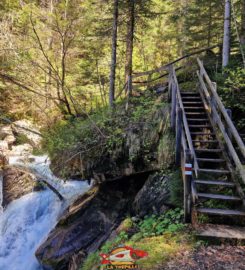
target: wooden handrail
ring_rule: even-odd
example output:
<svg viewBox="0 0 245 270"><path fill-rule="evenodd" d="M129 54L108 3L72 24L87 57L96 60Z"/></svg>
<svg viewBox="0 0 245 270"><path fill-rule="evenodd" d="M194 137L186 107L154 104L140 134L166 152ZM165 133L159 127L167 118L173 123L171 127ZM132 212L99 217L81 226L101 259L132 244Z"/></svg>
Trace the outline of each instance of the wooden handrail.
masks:
<svg viewBox="0 0 245 270"><path fill-rule="evenodd" d="M198 58L197 60L201 70L201 75L202 73L211 91L212 95L217 103L218 107L224 118L231 132L231 134L234 138L243 156L244 159L245 157L245 146L238 132L228 114L214 87L212 82L209 77L200 59Z"/></svg>
<svg viewBox="0 0 245 270"><path fill-rule="evenodd" d="M167 64L155 69L149 71L143 72L139 72L133 73L133 75L132 77L134 78L142 76L150 75L156 73L158 73L165 70L168 70L169 67L174 64L182 60L197 54L199 54L208 50L211 50L215 48L220 47L220 44L218 44L213 46L212 46L202 49L195 51L191 53L185 55Z"/></svg>
<svg viewBox="0 0 245 270"><path fill-rule="evenodd" d="M228 149L231 157L236 167L239 171L242 179L245 184L245 170L235 148L234 147L229 135L226 131L225 125L224 125L217 109L221 112L224 118L226 123L230 129L231 135L235 138L237 143L240 147L239 143L241 139L235 127L225 109L223 104L220 99L201 61L198 58L198 62L202 73L197 72L198 78L203 91L203 93L201 92L205 98L208 105L210 109L210 114L212 113L216 123L218 127L221 132ZM205 83L204 77L211 91L212 98ZM241 149L245 148L243 142L242 141ZM215 103L211 101L213 96Z"/></svg>
<svg viewBox="0 0 245 270"><path fill-rule="evenodd" d="M197 159L194 148L190 132L187 119L185 112L184 107L182 100L180 91L176 74L174 66L173 65L169 67L170 77L170 83L172 86L172 91L173 89L176 91L173 96L172 94L172 98L173 100L174 95L176 95L177 100L179 104L179 106L182 112L182 119L184 132L187 140L188 146L188 148L191 152L191 154L194 160L194 169L197 176L199 167L197 160ZM177 107L176 105L177 103L176 102L172 100L173 104L172 102L172 113L174 110L175 112Z"/></svg>

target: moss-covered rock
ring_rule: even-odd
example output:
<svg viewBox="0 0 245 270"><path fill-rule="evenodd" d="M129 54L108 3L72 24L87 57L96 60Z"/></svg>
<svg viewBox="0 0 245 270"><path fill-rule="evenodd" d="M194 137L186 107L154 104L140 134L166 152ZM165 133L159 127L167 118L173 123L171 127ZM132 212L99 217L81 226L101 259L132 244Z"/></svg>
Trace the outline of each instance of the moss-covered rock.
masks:
<svg viewBox="0 0 245 270"><path fill-rule="evenodd" d="M173 140L169 131L169 109L166 95L157 96L147 90L145 94L139 97L132 97L129 109L125 112L125 103L119 104L114 111L100 111L86 119L77 119L71 122L61 122L46 133L46 139L44 143L52 159L52 167L56 174L65 177L76 177L88 179L92 178L99 182L115 179L147 171L157 170L169 165L173 159Z"/></svg>

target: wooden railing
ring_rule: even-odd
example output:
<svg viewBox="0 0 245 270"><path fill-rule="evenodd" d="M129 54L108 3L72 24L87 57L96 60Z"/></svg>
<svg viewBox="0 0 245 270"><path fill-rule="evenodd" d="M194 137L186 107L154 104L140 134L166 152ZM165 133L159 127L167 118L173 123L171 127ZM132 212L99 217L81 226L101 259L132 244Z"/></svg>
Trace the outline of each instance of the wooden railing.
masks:
<svg viewBox="0 0 245 270"><path fill-rule="evenodd" d="M189 150L193 160L194 164L194 170L197 176L199 167L198 164L197 159L190 132L186 115L184 109L178 82L174 66L172 64L169 68L169 96L171 99L171 128L175 131L176 137L176 163L180 165L180 160L181 154L180 156L181 146L185 150Z"/></svg>
<svg viewBox="0 0 245 270"><path fill-rule="evenodd" d="M176 158L176 165L181 166L181 170L182 174L184 190L184 216L186 222L190 222L191 218L191 212L192 202L196 199L191 197L196 193L192 192L193 182L192 169L187 174L186 166L194 167L194 171L197 176L198 172L198 165L196 156L188 124L186 115L185 113L181 95L175 69L172 64L169 68L169 98L171 102L171 109L170 124L172 129L175 133L176 142L175 146L176 152L175 156Z"/></svg>
<svg viewBox="0 0 245 270"><path fill-rule="evenodd" d="M205 104L206 109L223 139L225 145L227 149L228 155L232 163L242 180L245 185L245 170L241 159L245 159L245 146L240 136L231 119L220 98L217 93L215 85L210 79L207 73L201 60L198 58L198 62L200 69L197 73L199 79L200 85L199 90ZM237 145L238 150L233 146Z"/></svg>

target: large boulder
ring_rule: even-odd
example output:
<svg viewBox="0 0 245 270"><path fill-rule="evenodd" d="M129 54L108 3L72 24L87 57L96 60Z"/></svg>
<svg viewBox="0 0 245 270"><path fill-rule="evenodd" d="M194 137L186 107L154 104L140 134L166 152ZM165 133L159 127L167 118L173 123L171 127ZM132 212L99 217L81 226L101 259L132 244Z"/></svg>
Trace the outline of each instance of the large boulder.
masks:
<svg viewBox="0 0 245 270"><path fill-rule="evenodd" d="M5 207L14 200L18 199L24 195L29 193L33 191L33 190L37 184L36 180L34 175L17 167L9 166L3 170L3 207Z"/></svg>
<svg viewBox="0 0 245 270"><path fill-rule="evenodd" d="M168 208L170 196L168 185L169 179L169 177L156 173L157 174L150 175L145 184L136 196L133 205L133 209L136 215L142 217L149 214L160 214L167 210Z"/></svg>
<svg viewBox="0 0 245 270"><path fill-rule="evenodd" d="M169 135L169 123L168 118L170 109L166 106L157 109L150 114L144 119L140 119L134 122L118 124L112 121L106 124L110 126L105 132L106 136L99 141L96 137L93 141L90 137L86 138L80 138L86 142L81 141L76 145L72 145L71 149L67 148L57 152L51 156L52 168L56 175L71 178L80 178L89 179L93 178L98 183L118 179L127 176L131 176L148 171L152 171L162 169L165 164L169 165L172 160L171 155L173 156L172 145L173 138ZM110 129L115 126L119 133L112 135ZM163 135L165 143L164 148L161 147ZM87 150L81 149L86 145L90 145ZM170 153L167 158L168 161L166 163L166 153ZM121 121L119 117L116 121ZM91 142L87 143L86 140Z"/></svg>

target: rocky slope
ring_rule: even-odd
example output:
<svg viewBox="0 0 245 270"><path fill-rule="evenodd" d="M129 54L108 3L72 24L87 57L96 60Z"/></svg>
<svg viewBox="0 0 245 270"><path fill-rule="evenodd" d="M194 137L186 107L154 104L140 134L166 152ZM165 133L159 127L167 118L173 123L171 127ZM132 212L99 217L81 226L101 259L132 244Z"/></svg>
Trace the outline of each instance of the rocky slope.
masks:
<svg viewBox="0 0 245 270"><path fill-rule="evenodd" d="M11 158L20 157L24 160L31 153L34 147L40 147L41 138L38 134L39 132L37 128L28 120L20 120L15 122L10 125L4 125L0 127L0 159L1 175L3 182L3 201L2 206L5 207L14 200L20 198L20 197L33 191L37 186L36 180L34 175L24 169L9 165L9 159Z"/></svg>

